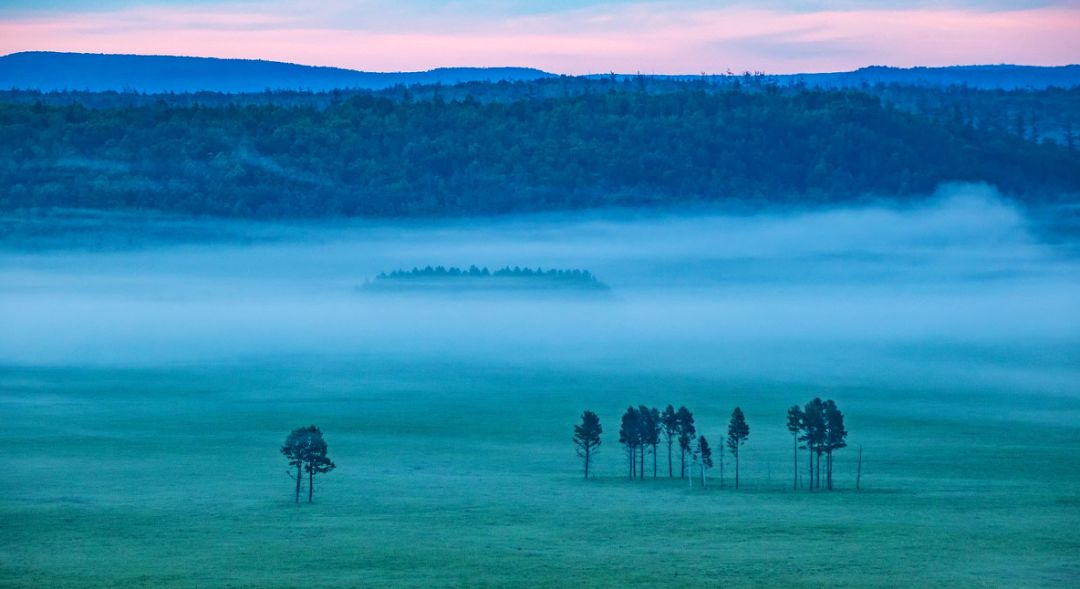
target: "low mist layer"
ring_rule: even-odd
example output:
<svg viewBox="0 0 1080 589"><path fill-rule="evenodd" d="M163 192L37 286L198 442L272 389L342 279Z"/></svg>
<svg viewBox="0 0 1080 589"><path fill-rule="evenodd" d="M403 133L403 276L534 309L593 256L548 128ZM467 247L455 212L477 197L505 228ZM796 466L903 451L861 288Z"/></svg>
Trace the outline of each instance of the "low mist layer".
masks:
<svg viewBox="0 0 1080 589"><path fill-rule="evenodd" d="M931 381L966 386L1019 386L1065 391L1077 382L1076 360L1080 349L1080 270L1069 243L1043 244L1029 219L986 189L960 186L918 206L880 206L746 216L704 215L639 218L630 215L525 217L433 223L356 223L285 225L225 223L215 227L225 240L140 241L139 233L128 238L132 249L7 249L0 254L0 362L7 364L117 364L231 363L256 358L316 359L387 355L405 359L429 354L454 359L526 364L625 365L636 369L741 374L780 378L840 378L883 383L916 371ZM430 266L578 268L590 271L612 289L604 299L513 292L456 294L443 292L369 293L358 287L380 272Z"/></svg>

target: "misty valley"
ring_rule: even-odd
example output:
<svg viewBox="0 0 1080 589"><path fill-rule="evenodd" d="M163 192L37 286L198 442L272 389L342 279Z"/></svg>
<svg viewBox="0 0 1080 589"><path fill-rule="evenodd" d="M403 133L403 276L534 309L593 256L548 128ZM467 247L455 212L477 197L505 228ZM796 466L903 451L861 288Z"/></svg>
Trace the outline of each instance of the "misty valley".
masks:
<svg viewBox="0 0 1080 589"><path fill-rule="evenodd" d="M0 1L0 516L0 589L705 588L1080 587L1080 64L1080 7L1066 0L1036 3L668 2L281 2L158 0Z"/></svg>
<svg viewBox="0 0 1080 589"><path fill-rule="evenodd" d="M824 207L639 212L618 210L446 219L219 220L81 212L45 217L4 217L16 234L0 244L0 437L7 448L0 517L0 586L303 586L314 569L320 586L492 586L565 587L569 574L591 586L829 585L833 586L1068 585L1077 579L1080 519L1080 308L1080 273L1075 236L982 185L954 185L909 202L877 200ZM588 439L589 473L576 451Z"/></svg>

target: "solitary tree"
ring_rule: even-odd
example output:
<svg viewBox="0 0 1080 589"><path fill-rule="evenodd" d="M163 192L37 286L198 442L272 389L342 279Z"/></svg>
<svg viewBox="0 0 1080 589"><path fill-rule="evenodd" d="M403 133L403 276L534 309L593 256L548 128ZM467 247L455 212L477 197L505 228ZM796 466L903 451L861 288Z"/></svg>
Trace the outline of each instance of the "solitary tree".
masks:
<svg viewBox="0 0 1080 589"><path fill-rule="evenodd" d="M749 436L749 428L746 422L741 408L737 407L733 410L729 424L728 431L727 446L735 458L736 474L735 486L738 490L740 481L740 449Z"/></svg>
<svg viewBox="0 0 1080 589"><path fill-rule="evenodd" d="M587 410L582 413L580 424L574 426L573 441L576 447L577 455L583 459L584 465L584 476L587 481L589 477L591 458L601 444L602 427L597 413Z"/></svg>
<svg viewBox="0 0 1080 589"><path fill-rule="evenodd" d="M803 415L801 410L798 405L794 405L788 409L787 416L787 428L793 437L793 489L797 491L798 487L798 436L803 427Z"/></svg>
<svg viewBox="0 0 1080 589"><path fill-rule="evenodd" d="M826 469L827 487L831 491L833 487L832 475L833 471L833 452L847 446L846 441L847 433L844 423L844 417L834 401L830 399L823 405L823 414L825 426L824 445L827 465Z"/></svg>
<svg viewBox="0 0 1080 589"><path fill-rule="evenodd" d="M660 420L664 438L667 445L667 449L669 472L669 478L673 477L673 469L672 456L673 444L678 434L678 418L674 408L669 404L661 415Z"/></svg>
<svg viewBox="0 0 1080 589"><path fill-rule="evenodd" d="M703 435L698 438L698 450L700 455L701 465L701 482L703 488L706 482L705 475L705 470L712 467L713 465L711 448L706 438Z"/></svg>
<svg viewBox="0 0 1080 589"><path fill-rule="evenodd" d="M696 432L693 415L685 406L681 406L677 411L678 435L681 462L680 467L680 477L684 479L686 472L686 457L692 450L692 446Z"/></svg>
<svg viewBox="0 0 1080 589"><path fill-rule="evenodd" d="M294 429L287 438L280 452L289 460L289 466L296 467L295 482L295 502L299 503L300 484L303 471L308 474L309 491L308 502L313 502L313 494L314 478L316 474L324 474L336 468L334 462L327 457L327 445L321 431L318 427L313 425L305 427Z"/></svg>

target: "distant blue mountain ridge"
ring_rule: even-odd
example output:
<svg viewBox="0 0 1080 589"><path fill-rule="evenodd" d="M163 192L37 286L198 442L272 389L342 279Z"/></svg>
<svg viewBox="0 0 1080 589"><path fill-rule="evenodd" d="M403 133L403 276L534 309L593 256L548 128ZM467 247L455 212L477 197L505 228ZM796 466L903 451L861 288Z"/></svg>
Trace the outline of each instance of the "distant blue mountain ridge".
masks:
<svg viewBox="0 0 1080 589"><path fill-rule="evenodd" d="M475 68L442 68L418 72L367 72L331 67L309 66L274 61L193 57L41 52L20 52L0 57L0 89L119 91L129 90L147 93L212 91L229 93L286 90L326 91L336 89L382 89L402 84L454 84L473 81L532 80L553 75L536 69L511 67Z"/></svg>
<svg viewBox="0 0 1080 589"><path fill-rule="evenodd" d="M146 93L211 91L228 93L291 90L325 91L337 89L362 89L377 90L400 85L443 83L447 85L483 81L528 81L557 75L532 68L516 67L469 68L465 67L442 68L417 72L370 72L331 67L311 66L261 60L168 56L41 52L15 53L0 57L0 89L119 91L134 91ZM1080 65L1050 66L1001 65L902 68L873 66L848 72L771 75L764 76L781 84L802 83L814 87L856 87L866 84L887 83L939 87L957 85L988 89L1046 88L1080 86ZM657 75L649 77L669 79L699 79L700 75ZM635 75L617 74L622 79Z"/></svg>

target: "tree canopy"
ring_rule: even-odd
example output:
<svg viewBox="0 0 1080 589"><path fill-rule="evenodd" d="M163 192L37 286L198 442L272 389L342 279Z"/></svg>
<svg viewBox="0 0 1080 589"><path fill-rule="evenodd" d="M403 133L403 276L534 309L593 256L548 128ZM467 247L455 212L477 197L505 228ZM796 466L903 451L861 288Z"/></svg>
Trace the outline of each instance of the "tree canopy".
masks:
<svg viewBox="0 0 1080 589"><path fill-rule="evenodd" d="M749 91L735 83L709 89L690 83L674 84L668 92L639 91L631 82L575 94L530 96L528 85L510 99L485 101L472 98L416 100L369 94L327 98L323 104L229 103L215 108L163 99L100 108L54 101L0 101L0 210L45 207L153 209L180 213L260 217L459 215L622 206L786 202L837 202L864 197L928 193L944 181L988 182L1015 196L1032 199L1080 192L1080 157L1062 144L1029 140L1030 132L1016 133L1007 125L973 124L960 108L961 117L928 116L883 103L879 97L859 90L765 89Z"/></svg>

